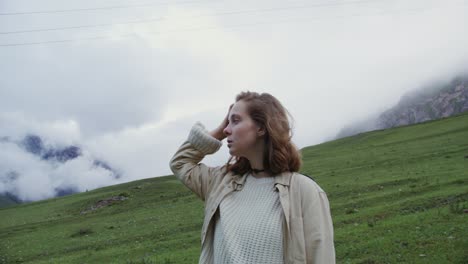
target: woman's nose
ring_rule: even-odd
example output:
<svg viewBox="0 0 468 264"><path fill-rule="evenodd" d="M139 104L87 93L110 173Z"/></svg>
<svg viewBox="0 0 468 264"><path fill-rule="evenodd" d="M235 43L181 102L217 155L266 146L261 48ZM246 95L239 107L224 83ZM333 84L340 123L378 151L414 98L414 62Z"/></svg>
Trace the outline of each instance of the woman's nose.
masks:
<svg viewBox="0 0 468 264"><path fill-rule="evenodd" d="M226 135L229 135L230 133L229 125L223 129L223 133Z"/></svg>

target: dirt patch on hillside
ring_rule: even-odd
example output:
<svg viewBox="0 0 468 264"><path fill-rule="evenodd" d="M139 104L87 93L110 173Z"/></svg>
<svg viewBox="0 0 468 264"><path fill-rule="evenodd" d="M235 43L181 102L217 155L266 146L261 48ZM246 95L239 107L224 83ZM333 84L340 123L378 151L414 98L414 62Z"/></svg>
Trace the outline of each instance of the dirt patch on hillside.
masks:
<svg viewBox="0 0 468 264"><path fill-rule="evenodd" d="M91 212L95 211L101 208L115 204L125 200L128 199L128 196L124 195L117 195L119 196L114 196L109 198L97 201L97 202L90 207L81 211L80 214L82 215Z"/></svg>

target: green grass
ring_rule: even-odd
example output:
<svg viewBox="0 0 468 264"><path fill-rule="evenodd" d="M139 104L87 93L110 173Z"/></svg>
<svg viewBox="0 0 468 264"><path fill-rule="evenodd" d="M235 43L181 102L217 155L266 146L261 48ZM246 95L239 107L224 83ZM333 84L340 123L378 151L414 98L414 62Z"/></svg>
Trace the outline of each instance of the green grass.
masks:
<svg viewBox="0 0 468 264"><path fill-rule="evenodd" d="M200 227L202 223L203 205L183 186L173 176L143 180L104 188L71 196L22 205L0 210L1 221L0 226L0 263L20 263L24 262L45 263L100 263L104 262L115 263L191 263L198 256ZM99 200L118 195L124 192L130 195L128 199L86 214L79 213L88 208Z"/></svg>
<svg viewBox="0 0 468 264"><path fill-rule="evenodd" d="M370 132L321 144L303 149L304 165L302 171L315 179L328 192L335 229L335 243L338 263L468 263L468 214L463 211L468 208L468 154L468 113L450 118L400 128ZM25 204L0 209L0 263L197 263L200 247L200 234L203 217L203 204L197 198L172 176L166 176L127 183L60 198ZM123 194L129 195L128 199L85 214L79 214L101 199Z"/></svg>
<svg viewBox="0 0 468 264"><path fill-rule="evenodd" d="M327 192L330 200L335 228L335 240L338 262L344 263L467 263L468 233L467 215L462 210L468 208L468 159L464 157L468 154L468 113L454 117L401 128L370 132L303 149L304 172L313 176Z"/></svg>

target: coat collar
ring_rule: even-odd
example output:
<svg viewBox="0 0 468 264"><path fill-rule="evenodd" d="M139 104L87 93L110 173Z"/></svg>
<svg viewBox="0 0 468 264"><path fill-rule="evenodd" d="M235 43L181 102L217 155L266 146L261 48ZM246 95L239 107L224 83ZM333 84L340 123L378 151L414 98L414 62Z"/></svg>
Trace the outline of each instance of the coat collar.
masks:
<svg viewBox="0 0 468 264"><path fill-rule="evenodd" d="M275 184L280 184L285 186L289 186L291 181L292 176L294 173L295 172L291 172L287 171L275 176Z"/></svg>
<svg viewBox="0 0 468 264"><path fill-rule="evenodd" d="M286 171L275 176L275 185L278 184L284 185L285 186L289 186L290 184L291 178L293 174L293 172ZM242 175L235 175L233 180L237 183L235 184L243 185L249 173L246 173Z"/></svg>

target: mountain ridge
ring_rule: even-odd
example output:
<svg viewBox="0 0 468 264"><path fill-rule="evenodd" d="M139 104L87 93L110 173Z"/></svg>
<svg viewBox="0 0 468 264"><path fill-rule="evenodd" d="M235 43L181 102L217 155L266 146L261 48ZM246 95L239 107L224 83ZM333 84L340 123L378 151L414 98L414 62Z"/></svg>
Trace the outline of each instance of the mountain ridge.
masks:
<svg viewBox="0 0 468 264"><path fill-rule="evenodd" d="M368 131L384 129L414 124L447 117L459 114L468 111L468 75L462 75L446 83L439 82L405 94L400 99L398 103L393 107L381 113L377 117L373 117L344 126L336 135L335 139L353 135Z"/></svg>

